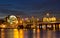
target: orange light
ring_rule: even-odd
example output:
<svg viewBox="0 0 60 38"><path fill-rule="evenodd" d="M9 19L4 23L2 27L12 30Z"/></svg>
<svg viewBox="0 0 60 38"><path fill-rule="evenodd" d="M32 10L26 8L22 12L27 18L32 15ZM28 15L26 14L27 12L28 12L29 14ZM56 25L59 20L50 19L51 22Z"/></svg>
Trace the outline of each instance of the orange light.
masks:
<svg viewBox="0 0 60 38"><path fill-rule="evenodd" d="M24 38L24 32L21 28L19 31L19 38Z"/></svg>
<svg viewBox="0 0 60 38"><path fill-rule="evenodd" d="M20 21L21 25L23 22L21 19Z"/></svg>
<svg viewBox="0 0 60 38"><path fill-rule="evenodd" d="M14 38L19 38L18 30L16 29L14 29Z"/></svg>

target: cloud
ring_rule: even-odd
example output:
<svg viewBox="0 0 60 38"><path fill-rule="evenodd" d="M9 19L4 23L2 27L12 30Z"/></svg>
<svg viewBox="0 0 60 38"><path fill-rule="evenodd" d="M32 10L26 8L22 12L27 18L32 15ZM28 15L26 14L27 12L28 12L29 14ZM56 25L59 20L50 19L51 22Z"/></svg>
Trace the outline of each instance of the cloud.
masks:
<svg viewBox="0 0 60 38"><path fill-rule="evenodd" d="M14 6L11 4L0 4L0 6Z"/></svg>
<svg viewBox="0 0 60 38"><path fill-rule="evenodd" d="M14 10L2 9L0 9L0 13L2 13L8 15L12 14L13 15L25 15L27 14L23 12L25 11L20 11Z"/></svg>
<svg viewBox="0 0 60 38"><path fill-rule="evenodd" d="M59 0L36 0L38 1L35 0L31 1L33 0L29 1L24 0L26 1L21 0L23 1L16 1L11 3L10 1L11 4L6 4L8 3L2 4L0 4L0 9L1 7L0 12L1 14L2 12L2 15L6 14L7 15L11 14L18 15L38 15L42 16L43 13L50 10L53 11L55 11L53 14L55 14L56 13L57 15L60 14L60 13L56 12L57 11L60 11L60 4ZM3 9L2 10L2 8L3 8ZM12 10L11 11L11 9L12 9ZM16 9L18 10L15 10ZM21 10L22 10L22 11L21 12ZM59 14L57 14L57 13L58 13Z"/></svg>

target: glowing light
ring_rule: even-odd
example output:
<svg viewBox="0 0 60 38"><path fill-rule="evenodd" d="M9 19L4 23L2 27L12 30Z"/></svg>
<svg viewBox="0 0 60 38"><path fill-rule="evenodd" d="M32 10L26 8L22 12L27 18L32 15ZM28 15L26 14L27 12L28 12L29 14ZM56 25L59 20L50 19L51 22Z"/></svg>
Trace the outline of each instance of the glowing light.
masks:
<svg viewBox="0 0 60 38"><path fill-rule="evenodd" d="M7 26L3 24L0 26L1 28L5 28Z"/></svg>
<svg viewBox="0 0 60 38"><path fill-rule="evenodd" d="M13 15L12 15L8 18L7 22L11 24L17 24L18 22L17 17Z"/></svg>
<svg viewBox="0 0 60 38"><path fill-rule="evenodd" d="M21 19L20 21L21 25L23 22Z"/></svg>
<svg viewBox="0 0 60 38"><path fill-rule="evenodd" d="M46 22L48 20L45 16L43 19L43 22Z"/></svg>
<svg viewBox="0 0 60 38"><path fill-rule="evenodd" d="M19 38L18 31L18 29L14 29L14 38Z"/></svg>
<svg viewBox="0 0 60 38"><path fill-rule="evenodd" d="M16 16L12 15L11 14L10 18L16 18Z"/></svg>
<svg viewBox="0 0 60 38"><path fill-rule="evenodd" d="M19 31L19 38L24 38L24 32L21 28Z"/></svg>
<svg viewBox="0 0 60 38"><path fill-rule="evenodd" d="M4 28L5 28L5 25L1 26Z"/></svg>
<svg viewBox="0 0 60 38"><path fill-rule="evenodd" d="M54 17L52 17L52 21L56 21L56 18Z"/></svg>
<svg viewBox="0 0 60 38"><path fill-rule="evenodd" d="M52 25L48 25L46 26L50 28L51 26Z"/></svg>
<svg viewBox="0 0 60 38"><path fill-rule="evenodd" d="M60 28L60 23L59 25L59 30Z"/></svg>
<svg viewBox="0 0 60 38"><path fill-rule="evenodd" d="M49 16L49 13L45 14L48 16Z"/></svg>
<svg viewBox="0 0 60 38"><path fill-rule="evenodd" d="M56 20L56 18L54 17L48 17L50 18L44 17L43 20L43 22L55 22Z"/></svg>
<svg viewBox="0 0 60 38"><path fill-rule="evenodd" d="M40 29L37 29L37 32L40 32Z"/></svg>
<svg viewBox="0 0 60 38"><path fill-rule="evenodd" d="M39 21L39 18L37 18L37 21Z"/></svg>
<svg viewBox="0 0 60 38"><path fill-rule="evenodd" d="M28 20L28 18L25 18L25 20Z"/></svg>

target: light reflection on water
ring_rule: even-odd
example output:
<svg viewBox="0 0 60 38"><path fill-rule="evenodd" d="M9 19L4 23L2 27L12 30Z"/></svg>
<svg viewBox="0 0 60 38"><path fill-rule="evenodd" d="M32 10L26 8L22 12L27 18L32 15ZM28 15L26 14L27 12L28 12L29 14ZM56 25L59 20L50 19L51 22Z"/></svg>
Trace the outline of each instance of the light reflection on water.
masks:
<svg viewBox="0 0 60 38"><path fill-rule="evenodd" d="M14 29L14 38L19 38L19 36L18 29Z"/></svg>
<svg viewBox="0 0 60 38"><path fill-rule="evenodd" d="M40 29L36 30L35 29L31 30L32 29L28 30L20 29L21 30L15 29L0 29L0 38L60 38L60 31L55 31L51 30L53 31L49 30L48 31L46 30L38 30Z"/></svg>

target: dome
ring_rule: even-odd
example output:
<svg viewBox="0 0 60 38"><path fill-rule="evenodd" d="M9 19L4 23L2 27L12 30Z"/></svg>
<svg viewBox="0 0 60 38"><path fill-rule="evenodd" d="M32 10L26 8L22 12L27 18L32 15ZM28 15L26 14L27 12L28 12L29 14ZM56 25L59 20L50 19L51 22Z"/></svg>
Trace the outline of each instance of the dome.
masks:
<svg viewBox="0 0 60 38"><path fill-rule="evenodd" d="M12 15L11 14L10 18L16 18L16 16Z"/></svg>
<svg viewBox="0 0 60 38"><path fill-rule="evenodd" d="M50 18L44 17L43 20L43 22L55 22L56 20L56 18L54 17L48 17Z"/></svg>
<svg viewBox="0 0 60 38"><path fill-rule="evenodd" d="M52 21L56 21L56 18L54 17L52 17Z"/></svg>
<svg viewBox="0 0 60 38"><path fill-rule="evenodd" d="M17 24L18 22L17 17L13 15L9 16L9 18L7 20L8 23L13 24Z"/></svg>

